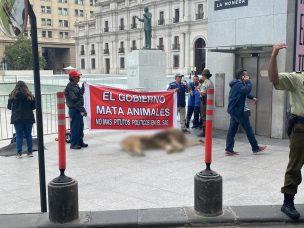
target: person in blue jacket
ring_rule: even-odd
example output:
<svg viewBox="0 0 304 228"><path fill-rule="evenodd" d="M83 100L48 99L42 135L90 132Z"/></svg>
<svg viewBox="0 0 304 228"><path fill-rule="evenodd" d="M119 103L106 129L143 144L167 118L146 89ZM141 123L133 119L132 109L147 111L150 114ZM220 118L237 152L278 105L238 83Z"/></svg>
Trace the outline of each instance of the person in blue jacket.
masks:
<svg viewBox="0 0 304 228"><path fill-rule="evenodd" d="M198 128L199 126L200 105L200 94L198 90L195 88L199 86L199 79L198 75L195 75L193 78L193 82L191 82L188 84L188 88L189 94L187 111L186 122L186 127L189 128L191 118L194 113L194 117L193 124L192 128Z"/></svg>
<svg viewBox="0 0 304 228"><path fill-rule="evenodd" d="M247 138L251 145L254 154L265 150L267 146L263 145L259 146L254 134L249 120L250 112L246 102L246 98L256 100L256 98L252 95L250 93L252 89L252 83L250 82L250 78L246 70L241 69L235 74L235 79L230 82L231 89L229 95L228 113L230 114L230 123L229 128L227 133L225 154L229 156L232 155L237 155L238 153L233 150L234 146L234 138L236 133L238 129L239 123L243 127L246 133Z"/></svg>
<svg viewBox="0 0 304 228"><path fill-rule="evenodd" d="M186 129L185 122L185 110L186 102L185 100L186 96L186 92L188 92L188 90L187 86L183 83L182 82L182 78L184 76L179 73L175 75L175 81L170 83L167 89L168 90L175 90L175 91L177 94L177 113L179 114L180 120L180 125L181 129L184 133L188 133L190 132Z"/></svg>

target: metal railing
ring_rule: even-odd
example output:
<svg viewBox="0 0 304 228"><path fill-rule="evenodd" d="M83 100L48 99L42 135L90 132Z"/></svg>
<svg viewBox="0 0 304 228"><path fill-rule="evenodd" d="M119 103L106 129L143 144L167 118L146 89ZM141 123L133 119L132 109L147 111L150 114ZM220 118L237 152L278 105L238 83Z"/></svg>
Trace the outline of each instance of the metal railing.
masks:
<svg viewBox="0 0 304 228"><path fill-rule="evenodd" d="M58 131L56 103L56 94L42 94L41 97L42 101L43 123L43 131L44 135L53 134L57 133ZM15 131L14 126L10 123L11 117L11 111L6 108L7 105L8 95L0 95L0 140L4 140L12 138L13 134ZM36 122L33 127L32 133L33 137L37 136L36 126ZM68 124L67 122L67 126L69 126L69 121L67 118ZM35 116L35 112L34 110L34 114Z"/></svg>

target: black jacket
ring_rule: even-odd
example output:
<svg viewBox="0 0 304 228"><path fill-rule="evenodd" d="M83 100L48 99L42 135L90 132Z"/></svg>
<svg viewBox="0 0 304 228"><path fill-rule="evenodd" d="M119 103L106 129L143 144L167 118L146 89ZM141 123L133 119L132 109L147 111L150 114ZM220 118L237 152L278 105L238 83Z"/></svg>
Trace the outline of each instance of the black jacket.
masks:
<svg viewBox="0 0 304 228"><path fill-rule="evenodd" d="M35 119L34 116L33 111L35 108L35 99L31 100L27 100L26 96L22 93L18 93L14 99L13 98L9 98L7 106L7 108L11 110L12 111L11 118L11 124L26 123L35 123Z"/></svg>
<svg viewBox="0 0 304 228"><path fill-rule="evenodd" d="M70 108L79 110L80 112L84 112L86 111L84 107L84 97L83 99L84 90L77 85L79 84L75 84L71 82L69 82L66 87L64 91L65 96L66 100L66 105Z"/></svg>

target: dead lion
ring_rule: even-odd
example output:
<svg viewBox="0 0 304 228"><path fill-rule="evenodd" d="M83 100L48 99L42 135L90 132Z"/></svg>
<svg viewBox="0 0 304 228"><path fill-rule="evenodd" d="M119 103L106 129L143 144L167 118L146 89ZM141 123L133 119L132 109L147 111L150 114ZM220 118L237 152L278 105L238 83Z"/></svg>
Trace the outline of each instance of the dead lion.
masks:
<svg viewBox="0 0 304 228"><path fill-rule="evenodd" d="M186 146L192 146L197 145L202 143L202 141L192 142L190 145L187 141L187 139L183 132L177 129L172 128L172 129L165 130L152 135L136 135L128 136L122 140L121 145L123 150L132 154L142 156L144 155L144 150L155 149L164 149L168 153L173 153L178 152L184 150Z"/></svg>

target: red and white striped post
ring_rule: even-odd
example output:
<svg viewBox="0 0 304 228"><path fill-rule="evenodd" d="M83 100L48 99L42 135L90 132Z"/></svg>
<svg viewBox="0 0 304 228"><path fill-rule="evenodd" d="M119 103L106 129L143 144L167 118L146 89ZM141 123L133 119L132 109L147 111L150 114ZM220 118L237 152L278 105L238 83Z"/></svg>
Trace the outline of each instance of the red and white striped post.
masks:
<svg viewBox="0 0 304 228"><path fill-rule="evenodd" d="M61 173L61 175L64 175L64 172L66 168L66 136L65 138L66 132L66 126L65 107L65 100L64 93L62 92L57 92L57 107L58 127L58 139L59 159L59 169Z"/></svg>
<svg viewBox="0 0 304 228"><path fill-rule="evenodd" d="M58 138L59 160L59 166L60 174L61 175L49 182L48 186L49 216L49 221L56 223L65 223L70 222L79 218L78 193L78 182L70 177L65 176L64 172L66 168L66 128L65 107L64 92L57 92L57 106L58 128Z"/></svg>
<svg viewBox="0 0 304 228"><path fill-rule="evenodd" d="M194 206L195 210L203 215L208 217L217 216L222 214L222 177L217 172L213 171L210 167L212 160L212 131L213 125L214 103L214 88L212 83L207 91L206 112L205 147L205 159L206 169L196 174L194 178Z"/></svg>
<svg viewBox="0 0 304 228"><path fill-rule="evenodd" d="M209 170L210 170L210 166L212 161L212 134L213 122L213 118L214 98L214 88L209 88L207 91L206 111L206 117L205 136L205 162L207 166L206 169Z"/></svg>

